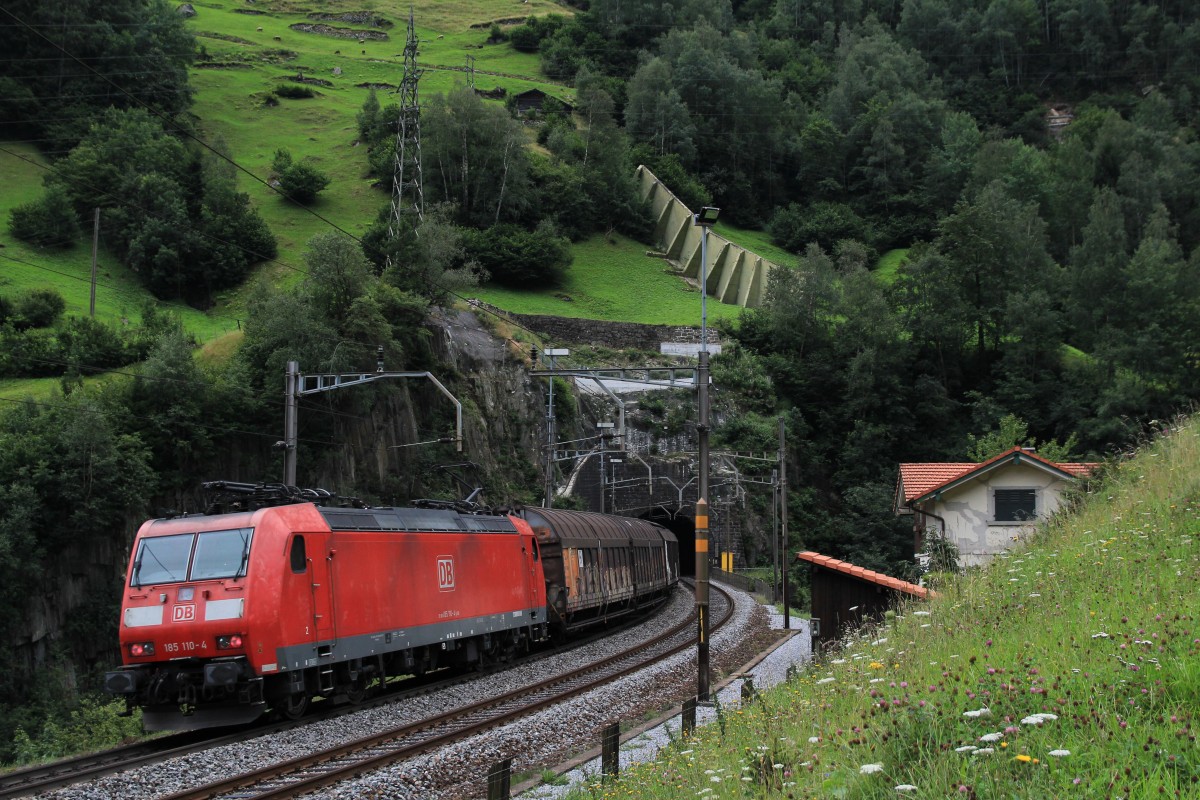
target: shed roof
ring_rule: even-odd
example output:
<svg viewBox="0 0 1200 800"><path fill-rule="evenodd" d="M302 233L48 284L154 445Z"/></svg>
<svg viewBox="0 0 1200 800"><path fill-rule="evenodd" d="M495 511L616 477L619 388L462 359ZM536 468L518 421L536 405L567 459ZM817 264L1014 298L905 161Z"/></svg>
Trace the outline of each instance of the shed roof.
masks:
<svg viewBox="0 0 1200 800"><path fill-rule="evenodd" d="M836 559L811 551L804 551L797 554L796 558L828 569L842 573L863 581L898 591L924 599L931 595L927 588L858 566L848 562Z"/></svg>
<svg viewBox="0 0 1200 800"><path fill-rule="evenodd" d="M1002 466L1017 463L1022 463L1056 474L1065 479L1073 479L1087 476L1100 465L1094 462L1052 462L1040 456L1035 452L1021 447L1015 447L983 462L913 463L900 463L899 485L897 489L898 510L926 499L938 492L944 491Z"/></svg>

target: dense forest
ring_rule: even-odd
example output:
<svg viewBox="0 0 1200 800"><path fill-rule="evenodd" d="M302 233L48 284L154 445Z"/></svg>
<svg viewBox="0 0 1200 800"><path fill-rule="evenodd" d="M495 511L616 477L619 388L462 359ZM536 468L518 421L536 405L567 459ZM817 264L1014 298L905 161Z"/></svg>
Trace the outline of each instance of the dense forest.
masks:
<svg viewBox="0 0 1200 800"><path fill-rule="evenodd" d="M287 359L349 369L371 362L380 343L396 369L429 366L421 320L458 287L486 279L517 287L551 283L569 267L569 241L601 229L647 237L647 218L635 195L633 168L645 162L689 205L716 204L729 220L766 227L775 242L799 255L798 268L774 271L765 306L745 312L714 367L720 447L773 450L777 415L788 422L793 542L893 573L909 569L911 536L891 513L898 461L979 459L1013 444L1034 444L1063 458L1102 457L1200 397L1200 141L1200 8L1184 2L1073 0L688 0L599 0L496 32L516 49L539 53L543 72L575 86L576 107L548 107L532 127L466 89L426 99L422 121L427 210L420 227L391 240L382 221L357 242L336 230L316 237L295 290L259 282L248 293L244 340L228 358L198 363L183 327L151 304L122 331L63 315L54 292L0 296L0 377L61 377L59 397L0 410L0 597L7 609L24 608L69 537L120 537L133 520L191 491L200 472L236 452L274 472L278 380ZM52 161L43 193L5 221L13 236L49 249L77 239L97 206L114 219L113 249L155 296L206 306L275 252L275 239L237 184L237 154L202 138L189 110L188 68L200 54L178 14L160 0L16 0L0 20L7 66L0 78L0 138L35 141ZM15 665L3 665L1 735L65 717L77 700L51 670L32 691ZM371 93L358 117L365 169L385 177L393 164L396 111ZM80 666L110 635L101 603L80 611L49 663ZM302 205L325 185L283 151L275 165L285 195ZM335 488L369 498L407 496L410 482L382 483L363 470L362 484ZM492 485L509 500L533 500L539 492L535 480ZM333 412L305 432L316 442L336 439ZM880 253L907 250L893 276L875 271ZM87 78L61 79L67 52L87 67ZM115 369L120 379L85 388L80 376ZM0 637L11 638L17 622L6 615Z"/></svg>

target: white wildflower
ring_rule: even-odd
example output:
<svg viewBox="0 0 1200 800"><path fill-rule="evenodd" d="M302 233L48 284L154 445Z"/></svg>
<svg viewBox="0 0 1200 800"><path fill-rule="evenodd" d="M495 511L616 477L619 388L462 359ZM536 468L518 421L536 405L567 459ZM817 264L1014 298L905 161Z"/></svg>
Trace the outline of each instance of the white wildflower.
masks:
<svg viewBox="0 0 1200 800"><path fill-rule="evenodd" d="M870 774L882 772L884 768L882 764L878 763L870 763L860 766L860 774Z"/></svg>
<svg viewBox="0 0 1200 800"><path fill-rule="evenodd" d="M1065 749L1056 749L1049 752L1049 755L1055 757L1064 757L1070 755L1070 751Z"/></svg>

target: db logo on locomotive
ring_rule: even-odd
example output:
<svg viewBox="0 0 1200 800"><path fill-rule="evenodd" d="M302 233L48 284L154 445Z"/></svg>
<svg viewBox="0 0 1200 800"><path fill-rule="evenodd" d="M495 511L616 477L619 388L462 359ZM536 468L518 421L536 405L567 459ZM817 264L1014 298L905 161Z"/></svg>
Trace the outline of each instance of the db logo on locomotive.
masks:
<svg viewBox="0 0 1200 800"><path fill-rule="evenodd" d="M439 556L437 560L439 591L453 591L455 588L455 576L454 561L452 556Z"/></svg>
<svg viewBox="0 0 1200 800"><path fill-rule="evenodd" d="M195 604L187 604L185 605L175 605L173 608L173 622L189 622L195 620Z"/></svg>

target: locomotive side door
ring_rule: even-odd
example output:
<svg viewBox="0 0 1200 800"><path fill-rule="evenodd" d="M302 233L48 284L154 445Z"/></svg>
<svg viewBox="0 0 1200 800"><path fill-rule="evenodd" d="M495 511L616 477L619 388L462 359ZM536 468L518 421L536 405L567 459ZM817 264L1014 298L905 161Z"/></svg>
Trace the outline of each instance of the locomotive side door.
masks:
<svg viewBox="0 0 1200 800"><path fill-rule="evenodd" d="M540 577L539 573L540 555L536 535L524 537L522 549L525 561L526 584L525 603L527 607L532 609L530 623L534 624L544 621L540 617L538 605Z"/></svg>
<svg viewBox="0 0 1200 800"><path fill-rule="evenodd" d="M333 624L331 604L330 567L329 535L317 532L293 535L289 550L290 569L293 577L291 584L293 590L283 601L293 606L292 617L303 631L297 630L297 638L316 643L332 638Z"/></svg>

